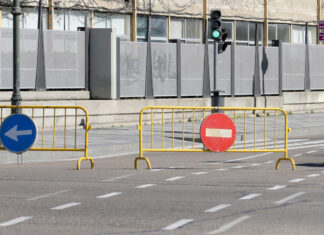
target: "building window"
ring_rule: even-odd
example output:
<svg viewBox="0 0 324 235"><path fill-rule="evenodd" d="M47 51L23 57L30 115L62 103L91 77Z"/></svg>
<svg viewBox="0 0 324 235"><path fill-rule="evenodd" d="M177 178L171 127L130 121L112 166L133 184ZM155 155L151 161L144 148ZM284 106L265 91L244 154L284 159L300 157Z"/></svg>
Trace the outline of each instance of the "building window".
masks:
<svg viewBox="0 0 324 235"><path fill-rule="evenodd" d="M247 22L237 21L236 26L236 41L237 45L255 45L255 27L256 23L252 22ZM258 31L258 41L260 45L262 45L263 25L262 23L257 23Z"/></svg>
<svg viewBox="0 0 324 235"><path fill-rule="evenodd" d="M89 26L90 17L90 13L85 11L69 10L61 10L55 9L54 12L54 22L53 29L56 30L77 31L78 28L81 27Z"/></svg>
<svg viewBox="0 0 324 235"><path fill-rule="evenodd" d="M300 25L293 25L292 40L293 43L305 43L305 36L306 38L305 31L306 31L305 28L307 27ZM317 43L316 42L317 31L317 27L315 26L308 26L308 43L313 44Z"/></svg>
<svg viewBox="0 0 324 235"><path fill-rule="evenodd" d="M198 19L180 18L172 18L171 20L170 33L170 39L183 39L189 42L196 42L200 43L201 42L202 34L202 20Z"/></svg>
<svg viewBox="0 0 324 235"><path fill-rule="evenodd" d="M138 15L137 18L137 37L138 41L146 41L147 39L147 27L148 21L147 17L150 17L150 22L151 40L154 41L166 42L167 40L168 34L167 36L168 28L167 17L154 16L150 16Z"/></svg>
<svg viewBox="0 0 324 235"><path fill-rule="evenodd" d="M22 8L23 13L20 18L20 26L21 28L32 29L37 29L38 27L38 9L34 8ZM13 26L13 16L11 13L11 8L3 8L2 11L2 27L8 27L12 28ZM43 11L43 28L46 29L47 27L47 14L44 8Z"/></svg>
<svg viewBox="0 0 324 235"><path fill-rule="evenodd" d="M112 15L104 13L94 13L93 24L93 28L114 28L116 31L116 35L125 39L129 40L130 36L130 16L128 15L124 15L120 14L116 15Z"/></svg>
<svg viewBox="0 0 324 235"><path fill-rule="evenodd" d="M290 42L290 25L286 24L269 24L268 27L268 42L270 46L272 44L272 40L278 40L281 42Z"/></svg>
<svg viewBox="0 0 324 235"><path fill-rule="evenodd" d="M222 21L222 28L225 29L228 35L226 41L233 41L233 22L227 21ZM208 36L209 40L213 40L211 33L211 28L210 19L208 22Z"/></svg>

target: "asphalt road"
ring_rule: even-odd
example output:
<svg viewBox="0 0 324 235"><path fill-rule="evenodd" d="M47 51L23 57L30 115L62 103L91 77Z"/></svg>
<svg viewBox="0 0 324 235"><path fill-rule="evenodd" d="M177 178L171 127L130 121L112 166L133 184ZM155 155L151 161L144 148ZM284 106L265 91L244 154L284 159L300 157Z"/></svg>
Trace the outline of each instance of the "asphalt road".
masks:
<svg viewBox="0 0 324 235"><path fill-rule="evenodd" d="M46 163L0 164L0 234L210 234L323 234L324 202L323 198L324 176L323 162L324 135L295 137L289 140L289 155L296 160L296 171L292 171L290 162L281 162L279 170L275 170L275 162L282 154L266 153L245 154L217 153L147 153L154 170L148 171L144 162L140 162L140 170L133 170L134 155L115 158L96 159L94 170L90 170L88 163L83 162L81 171L76 171L76 161Z"/></svg>

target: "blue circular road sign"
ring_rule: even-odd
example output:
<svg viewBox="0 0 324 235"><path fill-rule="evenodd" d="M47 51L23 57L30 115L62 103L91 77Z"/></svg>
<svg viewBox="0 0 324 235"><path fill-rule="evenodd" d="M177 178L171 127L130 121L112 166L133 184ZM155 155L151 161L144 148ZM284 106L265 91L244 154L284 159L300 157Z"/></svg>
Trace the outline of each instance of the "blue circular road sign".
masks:
<svg viewBox="0 0 324 235"><path fill-rule="evenodd" d="M36 139L37 135L37 129L35 124L31 118L24 114L14 114L7 117L2 124L0 130L0 139L3 146L9 151L15 153L21 153L27 151L34 143Z"/></svg>

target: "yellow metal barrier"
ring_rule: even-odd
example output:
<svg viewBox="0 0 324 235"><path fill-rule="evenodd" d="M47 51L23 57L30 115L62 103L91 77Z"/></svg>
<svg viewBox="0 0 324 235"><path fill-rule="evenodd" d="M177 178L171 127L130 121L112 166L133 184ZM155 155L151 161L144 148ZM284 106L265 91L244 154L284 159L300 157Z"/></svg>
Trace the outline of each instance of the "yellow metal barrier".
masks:
<svg viewBox="0 0 324 235"><path fill-rule="evenodd" d="M19 106L8 105L6 106L0 106L0 113L1 125L5 118L11 114L11 110L19 108L19 112L27 115L33 120L38 128L38 138L41 138L41 142L37 141L36 146L29 149L31 151L73 151L84 152L84 156L78 159L77 169L80 170L81 161L86 160L90 160L92 170L94 167L94 162L92 157L88 156L88 131L93 128L89 125L89 116L87 111L84 107L78 106L27 106L23 105ZM78 126L81 124L84 130L84 140L81 140L81 146L79 146L77 138L78 138ZM63 136L62 143L58 147L56 134L61 127ZM49 133L53 136L45 145L45 139ZM4 146L0 146L0 150L5 150ZM71 142L73 143L67 143L67 141Z"/></svg>
<svg viewBox="0 0 324 235"><path fill-rule="evenodd" d="M200 125L201 121L205 119L207 115L217 110L223 112L227 115L232 118L237 130L237 138L241 137L241 143L236 139L231 148L225 151L228 152L274 152L284 153L284 157L278 159L276 166L278 170L281 160L287 160L291 162L293 171L295 168L295 164L294 159L288 157L288 134L291 130L288 126L288 116L284 109L276 108L244 108L222 107L187 107L165 106L149 106L142 109L140 113L138 131L139 129L139 157L135 158L135 169L138 169L138 160L145 160L149 170L151 166L149 159L142 154L145 152L210 152L202 146L197 147L196 137L200 137L196 130ZM144 127L148 130L146 135L150 135L150 143L145 143L149 146L144 146ZM263 133L257 132L257 122L263 129ZM189 147L184 145L186 141L192 142ZM267 139L273 141L270 147L267 143ZM281 120L283 128L277 130ZM251 136L252 140L248 142L247 135ZM260 141L257 137L262 137L260 146ZM184 134L190 132L189 137ZM267 137L271 133L272 139ZM280 143L278 137L283 139ZM186 125L191 125L187 130ZM178 140L178 146L174 143ZM158 141L158 147L155 145ZM168 126L169 130L166 130ZM168 147L166 141L168 141Z"/></svg>

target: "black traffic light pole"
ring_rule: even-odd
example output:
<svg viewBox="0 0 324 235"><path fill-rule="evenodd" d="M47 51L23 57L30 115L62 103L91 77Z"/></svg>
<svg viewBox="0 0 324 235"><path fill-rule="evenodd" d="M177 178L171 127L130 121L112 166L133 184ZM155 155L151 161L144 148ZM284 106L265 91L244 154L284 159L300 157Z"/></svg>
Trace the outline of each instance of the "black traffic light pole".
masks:
<svg viewBox="0 0 324 235"><path fill-rule="evenodd" d="M13 92L11 100L11 104L14 105L21 105L21 101L20 86L20 16L22 13L20 6L20 0L14 0L11 13L13 16ZM14 113L18 113L20 109L13 109L12 112Z"/></svg>
<svg viewBox="0 0 324 235"><path fill-rule="evenodd" d="M216 39L214 39L214 59L213 64L214 72L213 76L214 82L213 90L215 91L216 90L216 86L217 70L217 61L218 47L218 43Z"/></svg>

